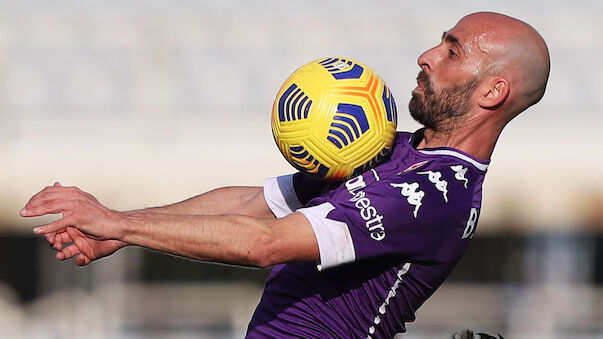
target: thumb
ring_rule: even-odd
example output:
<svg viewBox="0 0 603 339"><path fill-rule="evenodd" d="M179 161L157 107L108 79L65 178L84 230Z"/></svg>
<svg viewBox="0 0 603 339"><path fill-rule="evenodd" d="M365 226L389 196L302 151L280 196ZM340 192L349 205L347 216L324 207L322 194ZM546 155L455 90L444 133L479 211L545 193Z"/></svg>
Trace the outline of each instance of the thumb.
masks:
<svg viewBox="0 0 603 339"><path fill-rule="evenodd" d="M46 225L36 227L33 229L33 233L36 234L46 234L51 232L55 232L63 229L74 224L73 223L72 221L68 220L64 217L64 218L57 220Z"/></svg>

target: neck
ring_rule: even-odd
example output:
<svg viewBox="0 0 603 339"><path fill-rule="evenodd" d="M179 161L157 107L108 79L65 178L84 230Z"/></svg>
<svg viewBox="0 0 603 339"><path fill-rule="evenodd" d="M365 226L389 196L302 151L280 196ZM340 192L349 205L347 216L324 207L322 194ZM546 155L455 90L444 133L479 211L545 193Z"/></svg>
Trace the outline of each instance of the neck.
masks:
<svg viewBox="0 0 603 339"><path fill-rule="evenodd" d="M487 123L487 121L466 121L461 124L450 131L443 132L425 128L424 137L417 147L417 149L443 147L448 147L457 149L471 155L476 158L486 160L490 159L499 136L502 129Z"/></svg>

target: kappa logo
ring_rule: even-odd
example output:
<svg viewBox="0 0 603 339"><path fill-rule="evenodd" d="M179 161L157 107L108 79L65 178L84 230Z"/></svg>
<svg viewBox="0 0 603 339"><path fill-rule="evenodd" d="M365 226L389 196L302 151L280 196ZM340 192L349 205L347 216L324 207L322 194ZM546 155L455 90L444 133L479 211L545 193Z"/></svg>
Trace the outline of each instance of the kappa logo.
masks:
<svg viewBox="0 0 603 339"><path fill-rule="evenodd" d="M399 174L406 173L417 169L428 163L427 159L426 161L421 161L423 162L416 163L412 165Z"/></svg>
<svg viewBox="0 0 603 339"><path fill-rule="evenodd" d="M425 194L423 190L419 190L419 184L415 182L410 184L405 182L400 184L390 183L391 186L397 188L401 188L401 195L407 198L406 200L410 205L415 206L413 213L414 217L417 218L418 211L422 204L422 199Z"/></svg>
<svg viewBox="0 0 603 339"><path fill-rule="evenodd" d="M455 179L457 179L459 181L464 181L464 186L467 190L468 181L469 180L465 178L465 175L468 169L467 167L463 167L462 165L457 165L453 166L450 166L450 167L455 173Z"/></svg>
<svg viewBox="0 0 603 339"><path fill-rule="evenodd" d="M443 196L446 203L448 202L447 193L447 181L443 180L441 180L442 175L441 172L426 171L424 172L417 172L417 174L425 175L429 175L428 176L429 181L435 185L436 189L443 193Z"/></svg>

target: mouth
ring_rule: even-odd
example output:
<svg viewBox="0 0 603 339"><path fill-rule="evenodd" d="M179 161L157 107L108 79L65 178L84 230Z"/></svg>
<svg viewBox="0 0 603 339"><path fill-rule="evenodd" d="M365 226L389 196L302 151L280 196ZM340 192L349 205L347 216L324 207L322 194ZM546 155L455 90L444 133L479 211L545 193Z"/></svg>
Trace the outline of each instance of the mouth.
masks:
<svg viewBox="0 0 603 339"><path fill-rule="evenodd" d="M417 79L417 85L413 90L412 92L424 92L424 86L421 80Z"/></svg>
<svg viewBox="0 0 603 339"><path fill-rule="evenodd" d="M426 87L426 82L429 80L427 74L424 72L426 71L420 71L416 79L417 85L413 91L414 92L419 91L424 92L424 91Z"/></svg>

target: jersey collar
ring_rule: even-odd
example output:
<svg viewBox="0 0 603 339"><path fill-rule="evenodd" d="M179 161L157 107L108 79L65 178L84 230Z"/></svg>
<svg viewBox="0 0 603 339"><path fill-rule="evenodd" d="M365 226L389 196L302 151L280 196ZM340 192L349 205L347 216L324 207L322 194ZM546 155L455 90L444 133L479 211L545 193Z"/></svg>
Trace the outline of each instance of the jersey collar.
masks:
<svg viewBox="0 0 603 339"><path fill-rule="evenodd" d="M470 155L456 149L447 147L430 148L422 149L416 149L416 146L421 142L424 137L425 128L421 128L415 132L410 136L409 142L414 149L419 152L426 155L443 155L452 156L460 159L466 162L470 163L477 168L482 171L487 171L489 165L489 161L478 160Z"/></svg>

